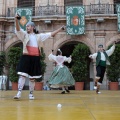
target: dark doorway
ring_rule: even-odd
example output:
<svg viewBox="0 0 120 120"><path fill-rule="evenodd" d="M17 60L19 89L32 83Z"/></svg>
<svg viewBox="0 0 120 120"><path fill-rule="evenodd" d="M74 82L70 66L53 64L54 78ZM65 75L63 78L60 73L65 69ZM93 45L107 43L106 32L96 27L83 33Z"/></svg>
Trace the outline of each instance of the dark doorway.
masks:
<svg viewBox="0 0 120 120"><path fill-rule="evenodd" d="M79 42L69 42L65 44L60 48L62 52L63 56L69 57L72 53L75 47ZM66 61L64 64L68 67L71 68L72 64L72 61L69 65Z"/></svg>
<svg viewBox="0 0 120 120"><path fill-rule="evenodd" d="M60 47L61 51L62 51L62 55L68 57L71 55L76 45L80 43L81 42L78 42L74 41L76 42L73 41L71 42L69 42ZM85 81L84 90L90 90L90 75L88 75L88 79ZM70 63L66 62L63 64L66 65L69 69L70 70L73 64L73 62ZM88 56L88 72L89 70L89 68L91 60L90 60ZM75 88L73 87L68 88L73 90ZM81 44L83 44L82 42ZM90 73L91 72L89 72L89 73Z"/></svg>

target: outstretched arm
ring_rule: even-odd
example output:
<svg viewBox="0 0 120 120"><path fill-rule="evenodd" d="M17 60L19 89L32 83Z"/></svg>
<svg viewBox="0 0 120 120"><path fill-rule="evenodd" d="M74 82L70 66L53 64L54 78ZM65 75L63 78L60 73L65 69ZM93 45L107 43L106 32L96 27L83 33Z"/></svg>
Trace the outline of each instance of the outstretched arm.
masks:
<svg viewBox="0 0 120 120"><path fill-rule="evenodd" d="M89 58L94 59L96 59L97 55L97 53L95 53L90 55L89 54Z"/></svg>
<svg viewBox="0 0 120 120"><path fill-rule="evenodd" d="M113 53L115 49L115 43L117 42L114 42L113 46L108 50L106 52L108 56L111 56Z"/></svg>
<svg viewBox="0 0 120 120"><path fill-rule="evenodd" d="M68 57L64 56L64 61L67 61L69 63L72 61L71 54L70 57Z"/></svg>
<svg viewBox="0 0 120 120"><path fill-rule="evenodd" d="M25 31L22 30L19 25L19 22L18 17L19 17L16 13L15 18L15 32L18 38L23 41L25 36Z"/></svg>
<svg viewBox="0 0 120 120"><path fill-rule="evenodd" d="M65 26L63 26L58 29L52 32L51 35L53 37L59 32L65 29Z"/></svg>
<svg viewBox="0 0 120 120"><path fill-rule="evenodd" d="M51 55L50 53L48 57L50 61L56 61L56 57L57 56L53 55L53 49Z"/></svg>
<svg viewBox="0 0 120 120"><path fill-rule="evenodd" d="M15 22L16 30L19 31L20 31L20 28L19 23L17 17L19 17L16 13L15 18Z"/></svg>
<svg viewBox="0 0 120 120"><path fill-rule="evenodd" d="M52 32L46 33L41 33L36 36L38 36L38 40L43 41L47 40L49 37L53 37L59 32L65 29L65 26L63 26L58 29Z"/></svg>

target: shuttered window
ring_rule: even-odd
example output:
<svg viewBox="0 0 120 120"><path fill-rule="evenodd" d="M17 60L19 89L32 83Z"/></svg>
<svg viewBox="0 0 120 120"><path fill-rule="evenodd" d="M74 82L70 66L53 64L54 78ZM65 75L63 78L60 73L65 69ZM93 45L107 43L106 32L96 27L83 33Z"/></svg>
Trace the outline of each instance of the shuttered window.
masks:
<svg viewBox="0 0 120 120"><path fill-rule="evenodd" d="M34 7L35 5L35 0L18 0L17 6L20 7Z"/></svg>
<svg viewBox="0 0 120 120"><path fill-rule="evenodd" d="M114 2L115 4L120 3L120 0L114 0Z"/></svg>
<svg viewBox="0 0 120 120"><path fill-rule="evenodd" d="M27 7L31 7L33 10L33 15L35 15L35 0L18 0L17 4L18 8Z"/></svg>
<svg viewBox="0 0 120 120"><path fill-rule="evenodd" d="M82 5L83 4L83 0L64 0L64 5L67 6L71 6Z"/></svg>

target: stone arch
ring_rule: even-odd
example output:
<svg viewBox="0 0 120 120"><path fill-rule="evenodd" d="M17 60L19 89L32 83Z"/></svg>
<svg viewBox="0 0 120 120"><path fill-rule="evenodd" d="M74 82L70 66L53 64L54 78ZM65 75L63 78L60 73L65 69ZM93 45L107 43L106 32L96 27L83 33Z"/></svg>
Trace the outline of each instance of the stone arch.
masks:
<svg viewBox="0 0 120 120"><path fill-rule="evenodd" d="M16 35L14 38L13 36L13 38L8 40L5 45L5 51L8 52L9 48L21 42L17 37Z"/></svg>
<svg viewBox="0 0 120 120"><path fill-rule="evenodd" d="M95 51L94 44L92 44L90 39L85 36L73 36L65 35L65 36L61 38L58 40L57 41L54 45L54 49L55 51L63 45L68 42L76 41L77 42L81 42L85 44L89 47L91 53L94 53Z"/></svg>
<svg viewBox="0 0 120 120"><path fill-rule="evenodd" d="M119 42L120 42L120 34L119 34L117 35L116 35L111 38L110 39L106 44L106 47L111 46L109 45L113 44L114 41Z"/></svg>

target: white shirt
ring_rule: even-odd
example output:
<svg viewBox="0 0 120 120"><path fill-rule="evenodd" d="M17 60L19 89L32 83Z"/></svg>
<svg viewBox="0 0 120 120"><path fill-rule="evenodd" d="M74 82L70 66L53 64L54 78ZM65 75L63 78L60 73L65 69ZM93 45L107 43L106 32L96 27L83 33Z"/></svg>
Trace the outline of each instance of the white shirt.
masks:
<svg viewBox="0 0 120 120"><path fill-rule="evenodd" d="M63 64L66 60L69 64L71 61L71 57L69 57L58 55L59 56L54 55L51 53L48 57L50 61L55 61L57 64L58 65L60 66L63 65Z"/></svg>
<svg viewBox="0 0 120 120"><path fill-rule="evenodd" d="M30 35L32 38L31 34L29 34L25 31L22 29L19 30L21 31L16 31L15 29L15 32L18 38L22 41L24 40L26 34L28 34L30 38ZM50 32L48 33L44 33L36 34L38 37L38 41L41 40L39 41L44 41L50 37L51 37L51 33ZM33 32L32 34L34 34Z"/></svg>
<svg viewBox="0 0 120 120"><path fill-rule="evenodd" d="M51 37L51 33L45 33L35 34L33 33L29 34L25 31L21 29L19 30L21 31L15 31L17 36L23 43L23 53L26 54L31 55L35 56L33 55L37 56L36 55L38 56L39 55L39 51L38 48L41 49L41 47L42 43L40 43L46 40L50 37Z"/></svg>
<svg viewBox="0 0 120 120"><path fill-rule="evenodd" d="M115 43L110 49L105 51L108 56L111 56L113 53L115 49ZM106 58L103 52L99 52L101 53L101 59L102 61L106 61ZM95 59L96 59L97 55L99 54L97 53L93 53L95 54L89 55L90 58ZM107 63L109 66L110 62L109 64L107 60Z"/></svg>

